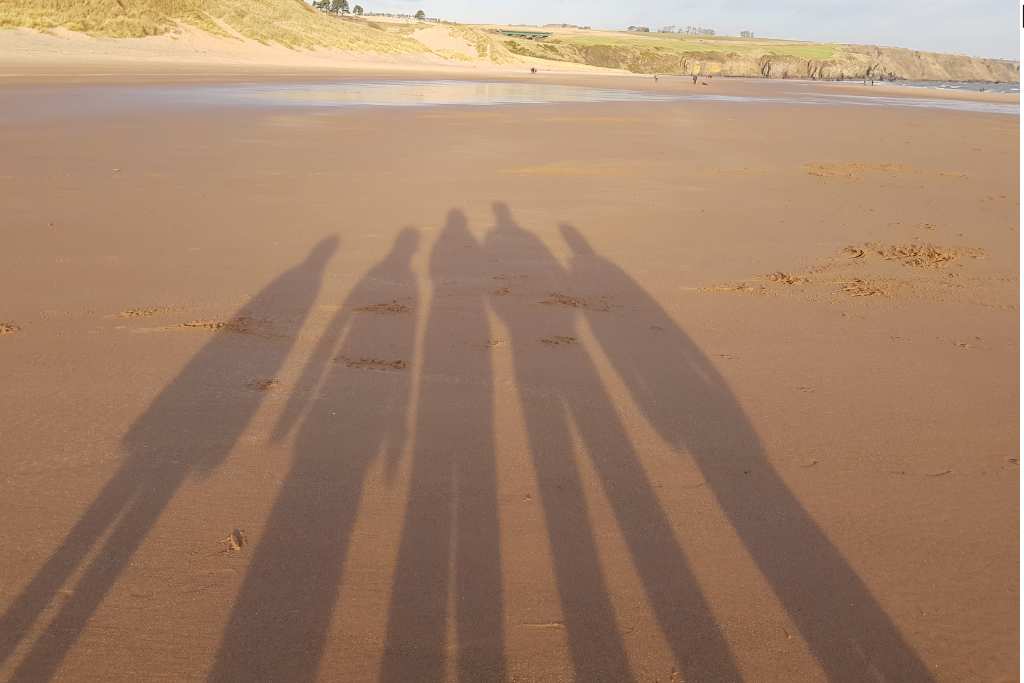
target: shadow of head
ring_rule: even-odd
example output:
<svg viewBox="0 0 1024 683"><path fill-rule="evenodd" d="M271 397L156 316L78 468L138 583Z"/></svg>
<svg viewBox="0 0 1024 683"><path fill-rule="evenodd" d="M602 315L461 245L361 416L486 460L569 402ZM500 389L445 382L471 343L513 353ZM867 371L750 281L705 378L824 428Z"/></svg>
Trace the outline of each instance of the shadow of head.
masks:
<svg viewBox="0 0 1024 683"><path fill-rule="evenodd" d="M319 269L324 267L337 250L340 241L336 235L332 235L323 239L314 246L305 260L305 265L311 267Z"/></svg>
<svg viewBox="0 0 1024 683"><path fill-rule="evenodd" d="M594 256L594 251L583 235L573 226L567 223L561 223L559 227L562 236L572 251L574 256Z"/></svg>
<svg viewBox="0 0 1024 683"><path fill-rule="evenodd" d="M420 237L417 229L410 227L405 227L397 235L391 250L388 256L388 260L395 260L403 263L409 261L418 248L419 241Z"/></svg>
<svg viewBox="0 0 1024 683"><path fill-rule="evenodd" d="M516 230L520 229L516 223L507 204L503 202L497 201L492 204L493 212L495 216L495 220L496 228L500 230Z"/></svg>
<svg viewBox="0 0 1024 683"><path fill-rule="evenodd" d="M467 218L460 209L451 209L448 213L443 227L431 250L431 259L432 267L437 261L439 257L444 257L445 261L462 253L468 248L477 246L475 240L469 230Z"/></svg>
<svg viewBox="0 0 1024 683"><path fill-rule="evenodd" d="M450 209L446 218L444 230L447 231L460 230L467 230L467 219L464 213L458 209Z"/></svg>

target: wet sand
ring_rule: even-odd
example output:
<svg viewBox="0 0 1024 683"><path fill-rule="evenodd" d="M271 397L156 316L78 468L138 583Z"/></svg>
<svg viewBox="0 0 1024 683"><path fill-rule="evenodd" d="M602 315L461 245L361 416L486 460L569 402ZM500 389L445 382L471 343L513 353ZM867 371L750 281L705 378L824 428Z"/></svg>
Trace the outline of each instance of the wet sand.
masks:
<svg viewBox="0 0 1024 683"><path fill-rule="evenodd" d="M5 248L0 251L0 454L0 678L15 680L451 680L580 681L1014 680L1018 669L1017 243L1018 127L1014 116L903 108L703 102L304 110L257 106L81 115L70 101L57 115L23 118L0 127L0 201ZM32 112L32 78L0 87L0 110ZM131 83L190 79L131 70L71 79ZM773 93L792 85L715 79L704 90ZM204 81L323 77L263 72L193 76ZM550 81L619 87L624 78L543 76ZM65 71L44 79L59 98Z"/></svg>

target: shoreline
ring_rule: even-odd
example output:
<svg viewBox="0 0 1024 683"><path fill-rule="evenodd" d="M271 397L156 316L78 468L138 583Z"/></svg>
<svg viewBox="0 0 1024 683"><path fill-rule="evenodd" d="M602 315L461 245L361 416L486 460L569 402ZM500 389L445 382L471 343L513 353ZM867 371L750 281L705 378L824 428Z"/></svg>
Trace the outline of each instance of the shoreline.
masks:
<svg viewBox="0 0 1024 683"><path fill-rule="evenodd" d="M688 77L662 76L657 83L649 76L623 72L592 73L552 70L530 74L522 69L512 70L463 69L432 65L390 64L361 64L323 67L307 66L243 65L219 63L191 64L150 62L142 64L118 62L36 63L11 72L0 60L0 91L13 88L38 86L105 86L275 84L320 84L349 81L451 81L541 84L599 88L648 94L659 93L676 95L717 96L761 99L793 98L791 102L773 102L782 106L807 106L814 101L801 102L799 98L839 95L848 97L971 102L1002 105L1019 104L1019 95L936 89L916 92L910 88L873 86L787 79L716 78L695 90ZM851 103L835 102L834 106L847 106Z"/></svg>
<svg viewBox="0 0 1024 683"><path fill-rule="evenodd" d="M0 87L6 84L51 83L231 82L241 80L313 80L327 76L347 77L371 74L397 78L413 75L431 79L445 76L459 79L490 78L502 80L540 79L568 84L577 79L608 79L618 85L628 83L631 88L645 90L653 87L653 75L565 62L524 57L515 64L498 64L482 60L452 61L433 54L384 55L316 49L292 49L277 45L263 45L247 39L221 39L189 27L182 27L178 33L144 38L96 38L61 29L46 34L30 29L0 29ZM772 87L821 88L853 94L1013 103L1019 101L1019 94L954 90L938 88L913 88L881 82L871 87L850 81L840 81L720 76L709 81L717 93L742 94L762 83ZM659 88L671 87L674 81L689 82L689 75L661 75ZM529 74L530 67L538 68L538 74Z"/></svg>

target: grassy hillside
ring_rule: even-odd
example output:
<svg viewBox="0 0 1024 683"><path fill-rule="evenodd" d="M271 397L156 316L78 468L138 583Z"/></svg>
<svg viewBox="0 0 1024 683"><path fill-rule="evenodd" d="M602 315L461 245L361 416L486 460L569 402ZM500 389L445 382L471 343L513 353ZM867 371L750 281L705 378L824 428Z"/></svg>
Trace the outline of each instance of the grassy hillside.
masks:
<svg viewBox="0 0 1024 683"><path fill-rule="evenodd" d="M214 34L225 36L239 35L266 43L274 42L293 47L327 47L345 50L381 52L424 52L424 46L400 32L390 31L369 22L356 22L326 16L313 10L301 0L0 0L0 27L25 27L43 30L63 28L99 36L122 37L144 37L172 32L179 24L191 25Z"/></svg>
<svg viewBox="0 0 1024 683"><path fill-rule="evenodd" d="M375 53L427 53L453 60L511 64L535 58L647 73L680 74L698 73L757 77L831 79L872 77L929 80L1019 81L1019 63L889 48L777 40L600 31L555 28L550 38L540 41L505 37L495 30L502 27L394 21L371 21L332 17L313 10L301 0L0 0L0 27L24 27L46 30L62 28L98 36L141 37L171 33L186 24L226 38L244 37L264 43L276 43L295 48L331 48L345 51Z"/></svg>

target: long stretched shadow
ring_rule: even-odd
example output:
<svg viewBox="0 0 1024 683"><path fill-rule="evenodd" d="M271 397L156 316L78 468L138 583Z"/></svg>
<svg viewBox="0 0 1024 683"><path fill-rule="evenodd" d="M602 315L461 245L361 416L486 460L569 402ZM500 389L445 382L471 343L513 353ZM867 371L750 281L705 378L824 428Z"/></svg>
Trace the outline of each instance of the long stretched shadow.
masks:
<svg viewBox="0 0 1024 683"><path fill-rule="evenodd" d="M274 377L291 350L296 334L261 335L261 320L279 311L298 316L289 321L296 331L304 321L319 290L324 268L338 245L333 236L318 243L306 259L277 278L245 305L192 359L132 426L122 441L126 455L119 468L37 574L0 618L0 661L5 661L61 588L105 535L106 539L51 622L16 669L12 681L48 681L95 612L190 472L213 470L223 462L260 405L265 394L247 387L252 381Z"/></svg>
<svg viewBox="0 0 1024 683"><path fill-rule="evenodd" d="M692 454L733 527L832 681L930 681L932 676L861 579L811 517L768 460L755 431L722 377L686 334L639 284L612 262L594 252L579 230L564 223L560 230L572 250L571 275L575 291L609 293L630 309L624 314L582 308L593 334L650 422L668 442Z"/></svg>
<svg viewBox="0 0 1024 683"><path fill-rule="evenodd" d="M571 424L575 424L606 495L659 624L687 680L737 681L740 676L723 636L700 591L694 575L596 369L583 346L572 342L577 335L578 307L563 295L572 285L569 275L539 239L516 224L505 204L495 204L496 225L486 238L486 255L508 267L528 268L530 290L542 284L546 303L515 296L515 283L511 296L493 297L492 305L509 329L517 382L544 513L574 668L579 681L628 681L633 679L600 564L571 439Z"/></svg>
<svg viewBox="0 0 1024 683"><path fill-rule="evenodd" d="M306 681L315 679L323 652L369 465L382 455L391 464L399 457L406 439L405 424L411 384L408 367L414 352L417 286L409 264L418 244L418 232L408 227L400 233L388 255L357 283L328 326L306 366L274 436L281 439L304 412L295 443L295 456L256 548L224 634L210 679L216 681Z"/></svg>
<svg viewBox="0 0 1024 683"><path fill-rule="evenodd" d="M502 591L493 415L493 387L486 302L480 282L488 280L481 247L468 229L462 212L453 211L432 250L430 268L432 295L425 334L410 491L393 587L382 681L440 681L445 675L447 614L451 590L455 595L455 619L458 644L457 674L462 681L502 681L505 677Z"/></svg>

